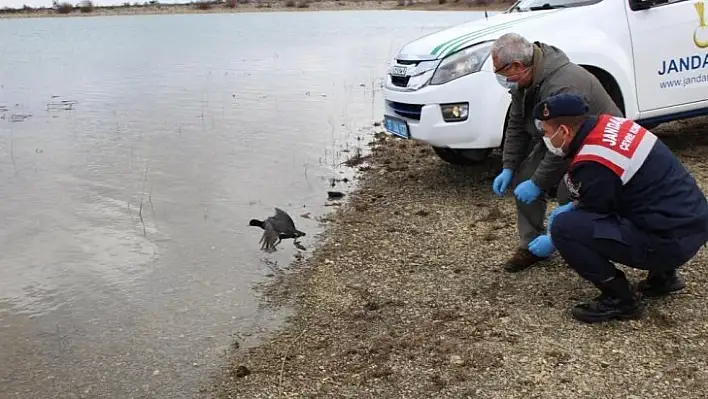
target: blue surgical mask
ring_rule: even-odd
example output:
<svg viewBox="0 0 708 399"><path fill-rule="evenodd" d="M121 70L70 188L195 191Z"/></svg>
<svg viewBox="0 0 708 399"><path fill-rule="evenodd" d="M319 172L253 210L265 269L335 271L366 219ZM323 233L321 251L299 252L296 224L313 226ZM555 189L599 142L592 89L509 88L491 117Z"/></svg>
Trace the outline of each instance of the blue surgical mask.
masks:
<svg viewBox="0 0 708 399"><path fill-rule="evenodd" d="M504 76L500 74L496 73L496 77L498 82L501 86L511 90L518 90L519 86L518 81L510 81ZM522 79L529 74L532 70L528 67L524 72L523 71L518 79Z"/></svg>
<svg viewBox="0 0 708 399"><path fill-rule="evenodd" d="M518 82L511 82L504 76L500 74L496 74L496 79L497 77L498 82L501 86L506 88L512 90L518 89Z"/></svg>

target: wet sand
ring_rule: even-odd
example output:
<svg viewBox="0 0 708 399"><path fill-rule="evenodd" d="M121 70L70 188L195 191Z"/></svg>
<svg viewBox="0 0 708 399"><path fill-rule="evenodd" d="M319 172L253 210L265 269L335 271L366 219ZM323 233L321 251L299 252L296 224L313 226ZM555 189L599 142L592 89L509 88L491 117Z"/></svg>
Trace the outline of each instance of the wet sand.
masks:
<svg viewBox="0 0 708 399"><path fill-rule="evenodd" d="M483 165L464 169L443 164L426 145L395 139L381 133L373 144L370 163L361 167L359 186L343 207L331 214L325 240L311 257L261 288L270 306L293 305L295 311L286 324L257 347L232 351L231 364L215 382L210 393L219 398L312 397L559 398L702 398L708 387L708 290L708 252L703 250L683 269L688 288L669 298L650 302L645 317L637 321L590 326L576 322L568 313L570 306L596 295L598 290L580 278L558 258L518 274L503 273L501 265L517 244L513 199L510 194L498 199L491 191L492 180L501 167L499 153ZM708 118L664 125L654 130L680 157L704 190L708 190ZM642 272L623 267L634 282L645 276Z"/></svg>
<svg viewBox="0 0 708 399"><path fill-rule="evenodd" d="M223 4L215 5L208 8L201 8L196 4L171 4L156 5L96 7L89 12L82 12L77 8L68 13L59 13L52 9L0 10L0 18L35 18L58 17L100 16L177 14L198 14L221 13L256 12L311 11L358 10L416 10L439 11L501 11L509 7L510 3L502 4L478 5L473 1L444 2L443 4L436 0L413 1L409 0L383 1L333 1L280 0L265 2L251 2L244 4L238 4L233 9Z"/></svg>

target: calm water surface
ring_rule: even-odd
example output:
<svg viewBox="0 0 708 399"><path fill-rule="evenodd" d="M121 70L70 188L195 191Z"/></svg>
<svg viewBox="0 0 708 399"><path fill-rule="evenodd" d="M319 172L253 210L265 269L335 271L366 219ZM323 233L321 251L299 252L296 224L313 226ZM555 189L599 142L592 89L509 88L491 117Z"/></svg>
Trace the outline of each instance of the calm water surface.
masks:
<svg viewBox="0 0 708 399"><path fill-rule="evenodd" d="M250 334L279 322L282 316L260 309L251 287L272 272L265 261L287 264L296 252L288 240L275 255L259 252L259 230L245 226L250 218L269 216L276 205L288 211L308 237L302 242L308 247L318 232L317 222L300 214L322 215L330 177L341 175L337 165L347 158L340 150L354 147L381 113L380 81L390 57L406 42L427 33L482 16L474 12L372 12L368 11L191 15L0 20L0 219L0 398L112 397L171 398L194 397L221 360L235 333Z"/></svg>

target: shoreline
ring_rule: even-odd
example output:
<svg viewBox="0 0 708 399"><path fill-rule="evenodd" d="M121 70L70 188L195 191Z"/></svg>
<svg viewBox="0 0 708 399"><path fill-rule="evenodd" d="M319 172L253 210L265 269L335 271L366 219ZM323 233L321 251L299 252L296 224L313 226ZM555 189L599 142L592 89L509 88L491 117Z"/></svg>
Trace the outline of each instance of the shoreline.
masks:
<svg viewBox="0 0 708 399"><path fill-rule="evenodd" d="M289 267L292 271L262 285L263 300L270 306L290 306L294 311L285 323L253 347L234 349L223 372L207 391L217 398L293 396L312 397L432 397L441 398L616 397L645 398L675 396L698 399L708 386L708 305L705 301L708 266L708 251L702 250L683 270L688 285L683 293L650 303L642 320L593 326L578 323L567 314L569 306L597 295L597 290L579 277L558 258L518 274L504 273L500 266L517 244L513 198L508 194L500 200L491 191L491 182L500 168L499 153L482 165L469 168L452 167L439 160L428 146L377 133L372 144L368 163L360 168L357 184L342 206L329 214L321 242L310 257ZM705 191L708 187L708 172L703 165L708 149L708 117L672 123L653 130L677 153ZM644 277L644 272L622 267L633 282Z"/></svg>
<svg viewBox="0 0 708 399"><path fill-rule="evenodd" d="M236 4L233 9L222 3L203 6L198 3L186 4L157 4L118 6L91 7L90 11L82 12L78 6L66 13L61 13L51 8L35 9L0 9L0 19L70 17L115 16L132 15L166 15L189 14L214 14L258 12L311 11L398 10L421 11L488 11L493 12L506 10L511 4L492 4L485 6L461 2L440 3L432 0L416 1L407 0L365 1L342 1L279 0L271 2Z"/></svg>

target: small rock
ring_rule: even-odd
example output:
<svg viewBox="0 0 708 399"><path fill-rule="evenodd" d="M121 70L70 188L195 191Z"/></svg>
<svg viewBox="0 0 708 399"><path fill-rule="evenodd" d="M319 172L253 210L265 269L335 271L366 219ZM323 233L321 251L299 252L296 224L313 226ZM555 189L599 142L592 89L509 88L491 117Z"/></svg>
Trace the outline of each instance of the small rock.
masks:
<svg viewBox="0 0 708 399"><path fill-rule="evenodd" d="M421 216L427 216L431 213L428 210L422 209L415 212L416 215Z"/></svg>
<svg viewBox="0 0 708 399"><path fill-rule="evenodd" d="M158 370L154 370L153 375L154 376L156 376L160 374L160 371Z"/></svg>
<svg viewBox="0 0 708 399"><path fill-rule="evenodd" d="M450 363L454 365L460 365L464 364L464 361L461 356L457 355L452 355L450 358Z"/></svg>

